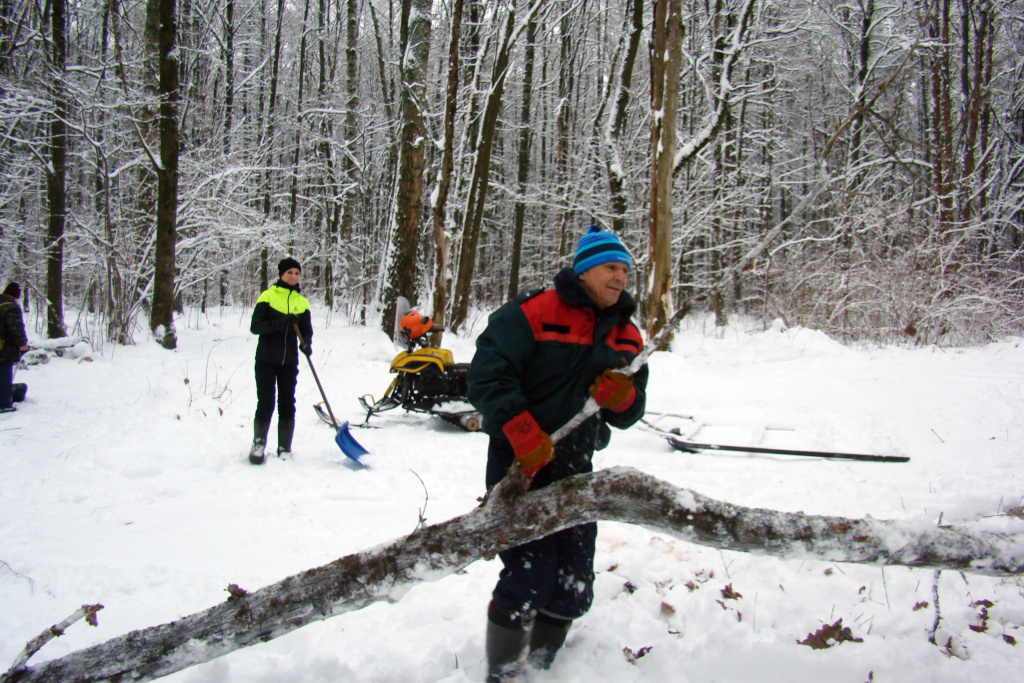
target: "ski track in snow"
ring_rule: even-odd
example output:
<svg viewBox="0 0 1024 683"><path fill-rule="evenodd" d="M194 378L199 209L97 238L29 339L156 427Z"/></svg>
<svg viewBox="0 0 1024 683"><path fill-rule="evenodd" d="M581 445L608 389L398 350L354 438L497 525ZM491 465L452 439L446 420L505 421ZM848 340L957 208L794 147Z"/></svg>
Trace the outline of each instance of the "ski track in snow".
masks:
<svg viewBox="0 0 1024 683"><path fill-rule="evenodd" d="M5 670L30 639L87 603L103 603L96 629L79 622L33 657L33 665L134 630L177 619L225 600L231 582L249 590L413 532L422 513L431 524L471 511L483 491L486 435L465 433L437 418L393 412L373 419L382 428L351 431L370 452L361 470L345 458L310 407L321 399L307 365L301 363L294 458L255 468L246 463L255 398L252 368L256 339L248 331L248 311L230 307L179 319L179 349L169 353L139 333L136 347L107 347L82 359L58 358L17 373L31 388L18 413L0 416L0 663ZM596 468L628 465L702 494L741 505L816 514L981 524L987 528L1022 531L1024 522L998 513L1024 504L1024 345L1013 339L971 349L848 348L813 330L753 329L738 323L720 331L702 317L687 319L670 352L653 354L647 410L694 418L659 416L658 425L699 431L697 441L911 456L905 465L735 453L680 454L642 425L614 434L611 446L595 456ZM942 623L931 645L933 571L794 560L711 550L630 525L600 524L595 605L576 623L550 672L527 672L523 681L719 681L812 682L1019 681L1024 655L1024 616L1022 581L943 571L939 580ZM261 683L275 681L481 681L485 676L483 641L486 605L501 564L480 560L460 574L417 586L394 604L376 604L167 677L176 683ZM314 362L338 420L363 422L356 396L384 392L395 347L376 329L350 326L315 309ZM861 641L815 651L796 642L840 618ZM444 337L459 363L472 359L474 334ZM983 598L993 602L983 633L977 604ZM630 663L623 648L644 655ZM740 598L723 597L727 584Z"/></svg>

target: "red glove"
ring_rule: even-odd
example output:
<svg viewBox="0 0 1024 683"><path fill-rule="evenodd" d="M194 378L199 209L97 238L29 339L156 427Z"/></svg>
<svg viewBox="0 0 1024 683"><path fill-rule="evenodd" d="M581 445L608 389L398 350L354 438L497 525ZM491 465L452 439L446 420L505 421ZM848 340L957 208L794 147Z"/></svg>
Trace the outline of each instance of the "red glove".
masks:
<svg viewBox="0 0 1024 683"><path fill-rule="evenodd" d="M522 473L528 477L533 477L539 470L553 459L553 446L549 435L541 429L529 411L524 411L506 423L502 429L514 449L516 463Z"/></svg>
<svg viewBox="0 0 1024 683"><path fill-rule="evenodd" d="M589 388L589 393L601 407L617 413L624 411L633 404L636 394L632 376L607 368L602 374L597 377Z"/></svg>

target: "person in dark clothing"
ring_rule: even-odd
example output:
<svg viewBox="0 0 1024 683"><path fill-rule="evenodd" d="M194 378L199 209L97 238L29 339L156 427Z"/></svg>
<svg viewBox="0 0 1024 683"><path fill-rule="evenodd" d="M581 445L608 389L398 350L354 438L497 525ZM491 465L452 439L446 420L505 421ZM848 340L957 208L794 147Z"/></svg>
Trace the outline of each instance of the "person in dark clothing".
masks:
<svg viewBox="0 0 1024 683"><path fill-rule="evenodd" d="M579 241L572 265L556 273L553 289L525 292L493 313L479 339L468 377L468 398L483 416L483 429L490 435L485 485L492 488L514 464L536 489L572 475L592 471L592 453L610 443L610 426L627 429L644 415L647 366L631 377L617 371L642 351L642 336L631 320L637 304L625 290L632 259L618 237L593 225ZM549 668L573 621L591 608L597 525L589 522L499 553L504 566L489 603L486 642L490 682L509 681L517 675L526 657L537 668ZM581 410L590 395L602 409L553 447L549 435Z"/></svg>
<svg viewBox="0 0 1024 683"><path fill-rule="evenodd" d="M15 412L16 408L13 404L12 386L14 366L20 359L22 354L28 350L28 342L21 309L18 303L21 293L20 284L11 282L7 285L0 297L0 346L0 413Z"/></svg>
<svg viewBox="0 0 1024 683"><path fill-rule="evenodd" d="M255 374L257 389L257 404L254 421L254 438L249 455L250 462L255 465L264 464L265 449L276 393L278 408L278 456L290 454L295 424L295 391L298 373L298 350L308 357L312 352L311 344L313 333L308 299L301 295L299 284L301 269L299 262L290 257L282 260L278 267L280 279L259 296L253 312L250 331L259 336L255 359ZM301 343L296 333L296 325L301 334Z"/></svg>

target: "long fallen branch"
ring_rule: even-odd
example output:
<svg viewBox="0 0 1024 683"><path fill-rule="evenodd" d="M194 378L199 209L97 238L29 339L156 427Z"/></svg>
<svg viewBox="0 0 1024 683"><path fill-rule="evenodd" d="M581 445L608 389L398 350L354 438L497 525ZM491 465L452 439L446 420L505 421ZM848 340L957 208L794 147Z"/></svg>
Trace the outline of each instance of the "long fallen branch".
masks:
<svg viewBox="0 0 1024 683"><path fill-rule="evenodd" d="M634 524L712 548L763 552L777 557L960 570L996 576L1024 574L1024 533L1013 535L961 528L937 527L926 521L908 522L816 516L748 508L718 501L672 485L631 468L614 468L563 480L541 490L524 493L522 475L511 474L472 512L439 524L424 527L407 536L303 572L250 593L232 584L227 602L167 624L135 631L34 667L18 667L0 677L1 683L127 681L153 680L254 644L269 641L316 621L357 610L377 601L395 602L418 582L441 579L484 557L577 524L595 521L613 521Z"/></svg>

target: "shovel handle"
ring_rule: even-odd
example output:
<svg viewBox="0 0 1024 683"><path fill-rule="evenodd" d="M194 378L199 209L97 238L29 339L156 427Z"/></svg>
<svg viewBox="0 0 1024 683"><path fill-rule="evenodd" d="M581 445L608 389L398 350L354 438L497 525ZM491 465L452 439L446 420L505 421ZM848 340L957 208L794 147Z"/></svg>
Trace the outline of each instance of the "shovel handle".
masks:
<svg viewBox="0 0 1024 683"><path fill-rule="evenodd" d="M321 395L326 406L334 427L338 430L338 424L322 386L312 362L311 358L307 354L306 358ZM300 330L298 324L293 324L293 327L298 339L300 346L304 341Z"/></svg>

